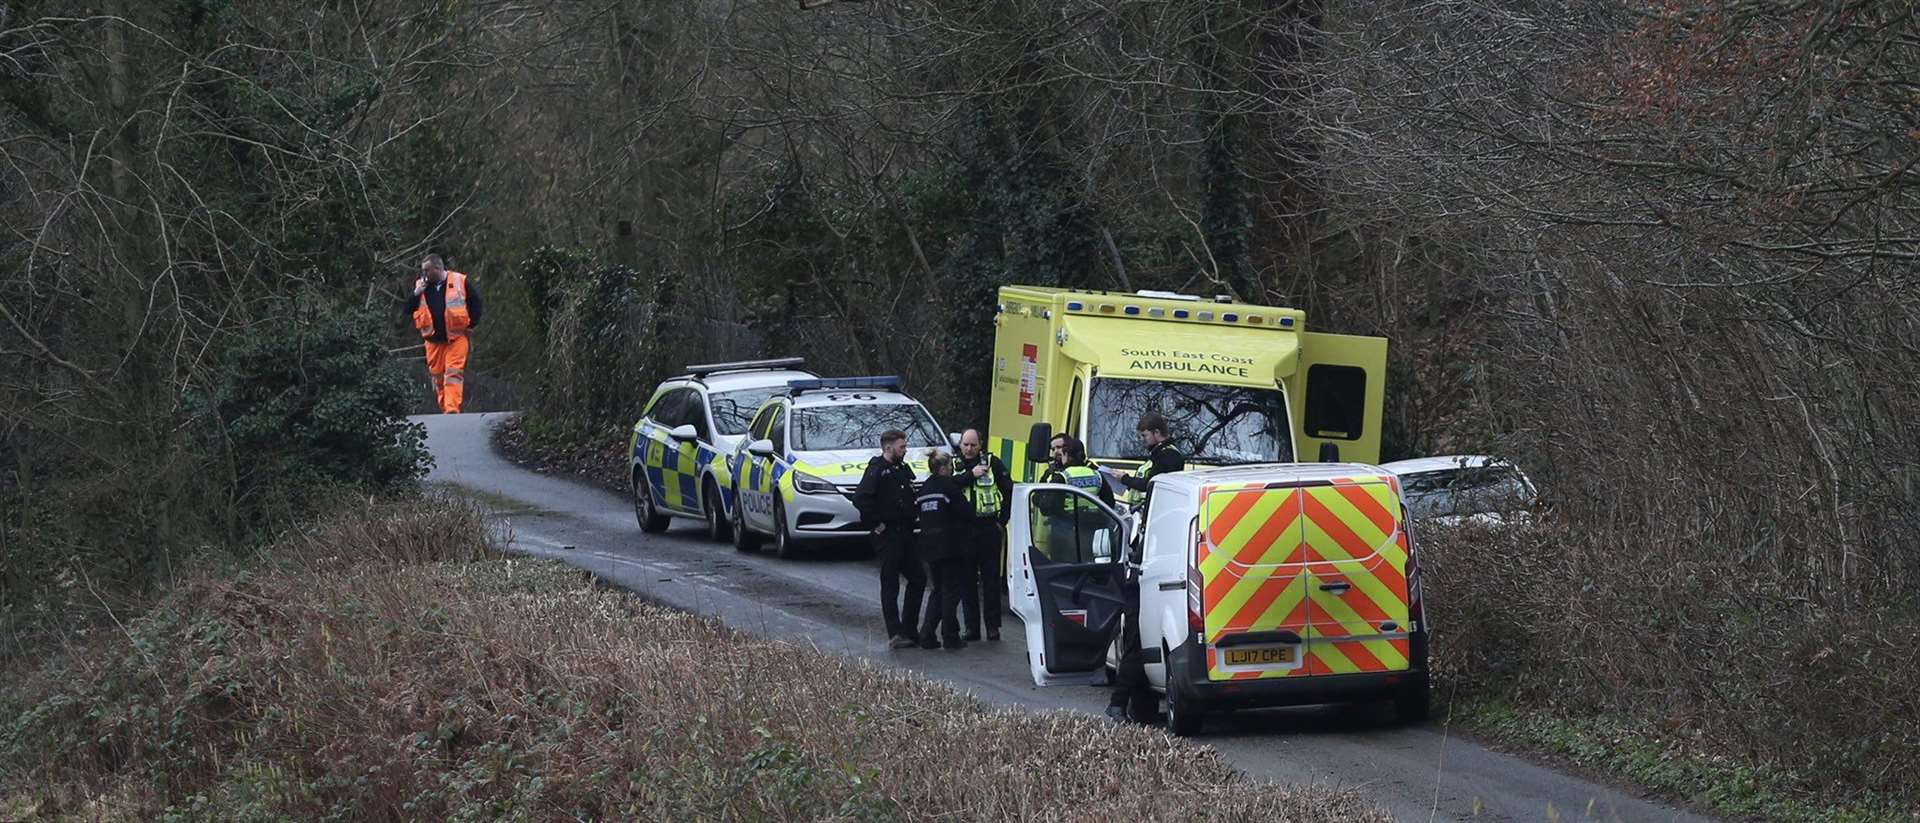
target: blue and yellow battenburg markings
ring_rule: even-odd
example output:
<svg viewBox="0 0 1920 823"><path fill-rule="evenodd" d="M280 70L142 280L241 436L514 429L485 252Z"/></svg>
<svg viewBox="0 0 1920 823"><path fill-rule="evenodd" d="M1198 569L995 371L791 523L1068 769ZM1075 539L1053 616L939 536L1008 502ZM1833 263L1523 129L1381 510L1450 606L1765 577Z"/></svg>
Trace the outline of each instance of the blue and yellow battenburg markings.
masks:
<svg viewBox="0 0 1920 823"><path fill-rule="evenodd" d="M632 444L634 457L639 459L656 504L663 508L686 513L702 513L699 486L701 466L709 466L717 473L716 482L721 489L721 500L726 512L731 510L731 489L722 470L726 468L725 458L707 445L695 442L673 443L664 428L646 422L636 429Z"/></svg>

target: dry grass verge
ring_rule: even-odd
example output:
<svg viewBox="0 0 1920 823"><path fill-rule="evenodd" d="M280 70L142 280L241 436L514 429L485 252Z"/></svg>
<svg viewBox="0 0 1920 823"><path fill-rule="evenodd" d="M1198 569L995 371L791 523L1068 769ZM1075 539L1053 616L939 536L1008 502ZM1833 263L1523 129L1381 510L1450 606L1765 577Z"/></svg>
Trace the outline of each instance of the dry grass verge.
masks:
<svg viewBox="0 0 1920 823"><path fill-rule="evenodd" d="M1690 551L1643 532L1610 539L1549 521L1528 528L1435 530L1421 534L1440 695L1460 698L1460 719L1517 742L1544 747L1739 816L1775 819L1910 819L1920 807L1920 773L1908 767L1920 737L1920 661L1910 651L1920 617L1886 606L1870 615L1839 613L1763 589L1768 575L1749 575L1719 552Z"/></svg>
<svg viewBox="0 0 1920 823"><path fill-rule="evenodd" d="M288 537L261 568L234 579L195 578L117 635L87 637L36 667L0 696L0 807L12 814L97 818L495 819L500 818L783 819L1094 819L1385 820L1384 811L1349 792L1256 783L1228 768L1215 753L1147 729L1115 727L1088 717L995 710L939 685L784 643L749 639L715 623L596 586L559 564L491 555L497 541L475 509L446 499L419 504L374 505Z"/></svg>

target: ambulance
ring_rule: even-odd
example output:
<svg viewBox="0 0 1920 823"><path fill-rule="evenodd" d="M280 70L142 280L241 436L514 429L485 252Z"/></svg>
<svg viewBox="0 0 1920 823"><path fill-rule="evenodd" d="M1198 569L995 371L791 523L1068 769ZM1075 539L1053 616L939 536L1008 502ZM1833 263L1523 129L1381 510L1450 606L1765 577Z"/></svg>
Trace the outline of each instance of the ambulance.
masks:
<svg viewBox="0 0 1920 823"><path fill-rule="evenodd" d="M1131 707L1136 720L1159 710L1173 734L1195 735L1207 714L1231 709L1374 701L1390 705L1402 721L1420 721L1428 715L1428 626L1424 619L1416 550L1397 477L1378 466L1344 463L1294 463L1205 468L1156 477L1147 509L1134 519L1078 488L1052 484L1017 484L1011 500L1009 602L1025 624L1030 673L1037 686L1097 683L1122 650L1123 583L1135 548L1139 602L1138 650L1152 691L1161 700ZM1030 459L1043 459L1045 443L1034 443Z"/></svg>
<svg viewBox="0 0 1920 823"><path fill-rule="evenodd" d="M1309 331L1303 311L1164 292L1123 293L1008 285L998 291L988 441L1019 482L1034 479L1044 467L1025 459L1024 446L1034 423L1045 422L1086 442L1089 459L1106 468L1131 469L1146 459L1135 427L1143 412L1158 410L1170 420L1174 443L1187 454L1190 466L1334 459L1373 464L1379 460L1387 343L1386 339Z"/></svg>
<svg viewBox="0 0 1920 823"><path fill-rule="evenodd" d="M948 440L926 407L902 391L902 381L896 377L796 379L761 405L730 462L734 502L732 531L737 549L752 552L770 537L776 555L784 559L798 555L804 544L866 536L852 498L870 460L880 454L879 437L889 429L907 434L907 462L921 481L928 475L924 455L929 448L948 448Z"/></svg>

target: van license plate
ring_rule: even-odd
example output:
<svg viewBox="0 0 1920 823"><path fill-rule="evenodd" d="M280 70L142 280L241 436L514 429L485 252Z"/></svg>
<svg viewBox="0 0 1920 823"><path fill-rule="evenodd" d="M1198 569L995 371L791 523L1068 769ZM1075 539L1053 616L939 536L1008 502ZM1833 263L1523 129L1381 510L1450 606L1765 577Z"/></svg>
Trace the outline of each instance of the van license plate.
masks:
<svg viewBox="0 0 1920 823"><path fill-rule="evenodd" d="M1226 661L1228 666L1251 665L1287 664L1294 662L1295 646L1279 646L1242 649L1230 649L1226 651Z"/></svg>

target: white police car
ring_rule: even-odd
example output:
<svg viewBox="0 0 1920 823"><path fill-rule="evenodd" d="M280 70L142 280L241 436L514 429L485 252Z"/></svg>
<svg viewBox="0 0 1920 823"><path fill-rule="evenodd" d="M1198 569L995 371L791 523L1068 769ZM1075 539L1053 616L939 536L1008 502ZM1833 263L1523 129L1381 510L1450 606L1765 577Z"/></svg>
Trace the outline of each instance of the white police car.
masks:
<svg viewBox="0 0 1920 823"><path fill-rule="evenodd" d="M864 536L852 497L870 459L880 454L879 441L883 432L896 429L907 434L907 459L919 478L927 475L923 452L932 447L947 448L947 439L925 406L902 392L897 376L793 380L785 391L769 399L755 415L745 441L733 455L734 505L733 532L737 549L755 551L765 536L772 536L777 556L792 557L801 542Z"/></svg>
<svg viewBox="0 0 1920 823"><path fill-rule="evenodd" d="M630 442L630 480L636 516L644 532L662 532L674 517L704 519L710 539L728 539L733 487L730 458L743 443L753 415L768 398L787 389L791 380L815 377L804 369L801 357L688 366L688 374L661 382L652 396L641 419L633 427Z"/></svg>

